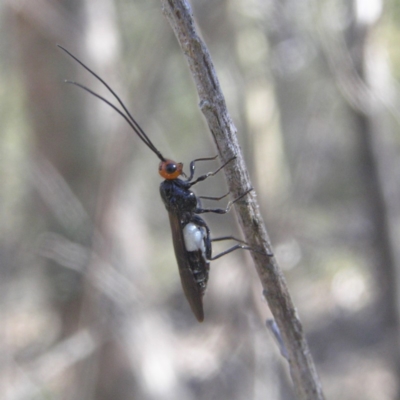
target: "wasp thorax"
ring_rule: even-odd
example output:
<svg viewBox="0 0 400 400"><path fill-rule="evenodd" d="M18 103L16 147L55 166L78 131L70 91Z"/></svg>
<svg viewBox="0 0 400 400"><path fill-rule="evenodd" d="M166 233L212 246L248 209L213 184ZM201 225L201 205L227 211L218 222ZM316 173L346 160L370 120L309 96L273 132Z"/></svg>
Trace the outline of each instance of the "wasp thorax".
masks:
<svg viewBox="0 0 400 400"><path fill-rule="evenodd" d="M182 174L183 167L183 163L176 163L175 161L171 160L165 160L160 162L159 167L159 173L164 179L171 180L175 179Z"/></svg>

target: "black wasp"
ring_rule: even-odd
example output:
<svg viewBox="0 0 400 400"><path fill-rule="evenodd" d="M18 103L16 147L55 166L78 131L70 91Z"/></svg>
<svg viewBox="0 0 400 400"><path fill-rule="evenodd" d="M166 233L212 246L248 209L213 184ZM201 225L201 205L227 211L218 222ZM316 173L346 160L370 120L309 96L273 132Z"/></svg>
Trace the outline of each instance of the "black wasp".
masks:
<svg viewBox="0 0 400 400"><path fill-rule="evenodd" d="M201 198L215 200L219 200L226 197L229 193L218 198L201 196L197 197L190 189L194 185L217 173L236 157L229 160L215 171L201 176L194 180L196 162L201 161L213 160L217 157L195 159L190 164L190 176L184 180L178 178L182 175L186 177L183 171L183 164L165 158L154 145L130 113L119 97L106 82L62 46L58 46L101 82L110 92L122 107L123 111L101 96L88 88L76 82L66 81L79 87L105 102L123 117L138 136L157 156L160 160L159 173L165 180L160 184L160 194L168 212L172 234L174 249L179 269L183 290L193 312L199 322L204 321L203 299L209 276L209 265L211 261L238 249L251 249L244 242L231 236L216 238L211 239L209 228L203 219L198 214L209 213L226 214L233 204L249 193L252 189L247 191L234 200L229 202L226 209L206 209L201 207L199 200ZM233 240L243 244L237 244L216 256L212 256L212 241Z"/></svg>

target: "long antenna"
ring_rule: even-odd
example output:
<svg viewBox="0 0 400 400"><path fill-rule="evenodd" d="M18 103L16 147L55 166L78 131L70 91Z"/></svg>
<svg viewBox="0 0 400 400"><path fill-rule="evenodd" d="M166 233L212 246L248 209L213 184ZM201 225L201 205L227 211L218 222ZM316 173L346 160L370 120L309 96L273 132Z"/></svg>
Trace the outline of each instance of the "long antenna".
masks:
<svg viewBox="0 0 400 400"><path fill-rule="evenodd" d="M57 46L61 49L76 61L104 85L115 98L122 107L125 113L109 101L100 95L83 85L79 83L67 80L65 82L79 87L98 98L104 102L112 108L125 119L130 126L144 143L156 154L161 161L165 161L165 158L152 142L131 114L120 98L112 88L99 76L75 56L62 46L57 44Z"/></svg>

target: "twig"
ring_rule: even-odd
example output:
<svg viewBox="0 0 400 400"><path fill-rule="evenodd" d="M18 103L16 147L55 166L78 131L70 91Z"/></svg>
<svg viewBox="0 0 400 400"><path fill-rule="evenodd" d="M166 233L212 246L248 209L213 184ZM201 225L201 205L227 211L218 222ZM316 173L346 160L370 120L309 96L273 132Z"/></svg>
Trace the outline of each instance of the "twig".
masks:
<svg viewBox="0 0 400 400"><path fill-rule="evenodd" d="M274 257L268 257L272 252L265 226L258 207L254 194L245 197L247 201L239 201L235 206L247 243L253 248L259 250L252 253L256 268L264 289L265 295L280 331L284 345L287 350L291 374L298 399L317 400L325 399L322 390L308 346L303 333L302 326L292 302L285 280ZM163 10L173 29L189 65L200 99L200 107L206 119L216 144L223 163L236 155L235 161L226 165L225 172L230 190L234 199L252 187L243 159L236 135L236 129L227 110L224 97L209 53L204 43L197 33L189 4L186 0L161 0Z"/></svg>

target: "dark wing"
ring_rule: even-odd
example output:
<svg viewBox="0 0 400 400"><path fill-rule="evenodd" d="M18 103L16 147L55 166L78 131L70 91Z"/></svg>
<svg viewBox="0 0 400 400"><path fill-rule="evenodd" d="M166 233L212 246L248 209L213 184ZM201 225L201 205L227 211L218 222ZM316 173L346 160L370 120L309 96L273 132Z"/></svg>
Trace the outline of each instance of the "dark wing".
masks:
<svg viewBox="0 0 400 400"><path fill-rule="evenodd" d="M201 282L195 279L194 271L196 272L200 263L200 267L207 272L207 280L208 278L208 263L202 258L201 251L191 252L187 252L185 247L182 228L180 223L180 219L179 215L169 212L169 217L174 248L177 261L183 290L193 312L199 322L203 322L204 318L203 303L202 301L207 281Z"/></svg>

